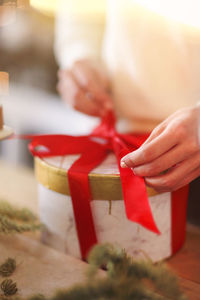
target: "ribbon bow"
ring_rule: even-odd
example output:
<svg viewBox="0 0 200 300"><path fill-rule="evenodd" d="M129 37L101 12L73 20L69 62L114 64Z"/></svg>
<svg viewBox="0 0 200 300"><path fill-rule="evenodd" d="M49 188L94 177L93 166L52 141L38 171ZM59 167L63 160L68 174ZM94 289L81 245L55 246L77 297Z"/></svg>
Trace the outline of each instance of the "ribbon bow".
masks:
<svg viewBox="0 0 200 300"><path fill-rule="evenodd" d="M109 113L102 121L100 125L88 136L79 136L77 137L65 135L45 135L33 136L29 148L32 154L41 158L51 156L59 156L71 154L81 154L80 158L74 162L68 171L68 177L69 185L79 242L82 258L85 259L92 246L97 243L97 239L90 204L92 197L89 184L88 174L105 159L109 152L114 152L117 158L120 174L126 213L128 219L141 225L159 235L159 231L155 223L151 210L145 185L144 179L135 175L130 168L124 169L120 167L120 161L123 156L136 149L145 141L148 135L131 135L119 134L115 129L115 118L113 113ZM39 146L43 146L42 150Z"/></svg>

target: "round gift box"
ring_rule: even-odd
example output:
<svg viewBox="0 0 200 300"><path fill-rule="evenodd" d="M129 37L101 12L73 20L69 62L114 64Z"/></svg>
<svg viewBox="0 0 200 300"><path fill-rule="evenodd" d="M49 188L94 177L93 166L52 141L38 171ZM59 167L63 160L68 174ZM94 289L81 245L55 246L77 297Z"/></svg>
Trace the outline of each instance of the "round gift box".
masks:
<svg viewBox="0 0 200 300"><path fill-rule="evenodd" d="M167 193L157 194L154 190L147 187L147 190L150 204L155 221L161 233L160 235L154 233L146 229L138 224L128 220L125 211L118 165L114 154L109 154L102 164L93 170L88 176L93 199L91 205L97 237L99 243L111 243L125 249L127 253L131 255L135 258L140 257L147 257L155 262L169 257L175 252L172 245L172 198L171 193ZM35 171L38 182L39 204L41 222L45 225L42 237L43 242L57 249L79 258L81 257L77 235L72 205L67 177L67 170L80 155L69 155L65 156L59 156L40 159L35 157ZM181 232L183 237L185 232ZM181 245L179 244L177 250Z"/></svg>

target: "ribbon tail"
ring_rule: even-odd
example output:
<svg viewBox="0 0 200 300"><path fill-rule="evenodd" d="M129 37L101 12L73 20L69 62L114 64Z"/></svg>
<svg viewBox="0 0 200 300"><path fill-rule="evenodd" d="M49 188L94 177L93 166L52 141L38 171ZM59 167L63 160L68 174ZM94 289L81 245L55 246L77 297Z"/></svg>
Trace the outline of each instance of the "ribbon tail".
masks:
<svg viewBox="0 0 200 300"><path fill-rule="evenodd" d="M90 204L92 197L89 184L89 180L88 176L89 172L102 162L105 158L107 154L106 150L102 150L95 148L97 149L90 149L90 152L83 154L71 167L68 171L68 179L74 214L77 232L80 248L82 259L86 260L88 253L91 249L97 242L97 238L95 230L95 227Z"/></svg>
<svg viewBox="0 0 200 300"><path fill-rule="evenodd" d="M124 149L116 142L114 142L114 149L117 159L120 172L122 187L123 194L125 205L126 214L128 219L141 225L147 229L157 234L161 234L155 222L151 209L148 197L144 180L142 177L135 176L133 172L130 168L125 169L121 168L120 163L122 157L129 153L128 149Z"/></svg>

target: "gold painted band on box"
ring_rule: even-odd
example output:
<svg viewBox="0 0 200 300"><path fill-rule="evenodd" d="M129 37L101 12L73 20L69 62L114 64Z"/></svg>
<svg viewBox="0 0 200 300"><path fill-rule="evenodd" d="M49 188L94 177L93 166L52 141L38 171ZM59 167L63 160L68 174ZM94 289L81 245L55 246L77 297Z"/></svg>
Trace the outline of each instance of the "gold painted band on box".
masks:
<svg viewBox="0 0 200 300"><path fill-rule="evenodd" d="M65 195L70 195L69 186L67 178L67 171L63 169L52 166L47 163L41 159L35 157L35 172L37 180L46 188ZM89 173L89 179L92 195L94 200L122 200L123 198L121 183L120 177L119 175L105 174L99 174ZM147 187L147 192L149 197L159 194L154 190Z"/></svg>

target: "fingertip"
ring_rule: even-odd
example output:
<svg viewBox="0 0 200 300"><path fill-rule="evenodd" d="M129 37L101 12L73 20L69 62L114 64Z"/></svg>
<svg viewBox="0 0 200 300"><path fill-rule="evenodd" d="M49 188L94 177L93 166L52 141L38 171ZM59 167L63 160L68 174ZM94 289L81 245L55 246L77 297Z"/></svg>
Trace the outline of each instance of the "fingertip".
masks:
<svg viewBox="0 0 200 300"><path fill-rule="evenodd" d="M127 154L129 155L124 156L121 161L122 162L126 165L127 168L134 168L135 166L135 165L132 160L131 154Z"/></svg>
<svg viewBox="0 0 200 300"><path fill-rule="evenodd" d="M128 168L128 167L124 161L122 159L120 163L121 168Z"/></svg>

